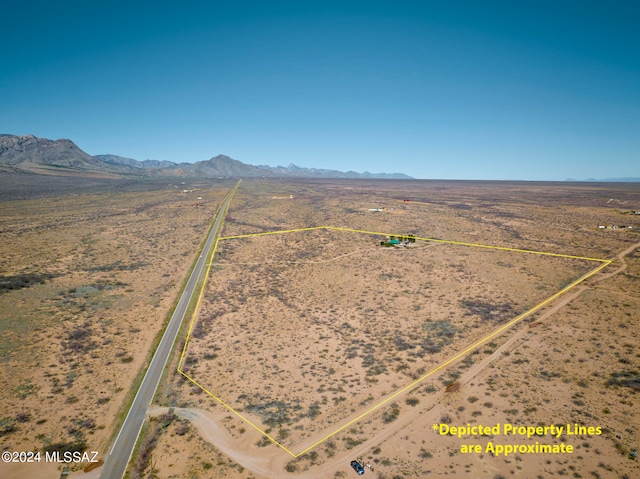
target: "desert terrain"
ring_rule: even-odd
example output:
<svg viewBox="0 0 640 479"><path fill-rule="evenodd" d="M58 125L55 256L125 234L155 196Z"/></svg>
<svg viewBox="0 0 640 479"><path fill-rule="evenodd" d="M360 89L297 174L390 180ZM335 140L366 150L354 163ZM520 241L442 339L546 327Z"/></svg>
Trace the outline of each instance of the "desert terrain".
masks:
<svg viewBox="0 0 640 479"><path fill-rule="evenodd" d="M599 225L637 224L630 213L637 200L636 186L505 184L435 182L419 185L403 182L333 184L296 182L285 185L244 183L232 207L204 295L181 366L186 376L176 375L171 392L180 417L194 413L192 434L201 437L216 428L221 448L232 463L220 463L218 472L200 467L200 477L349 477L349 461L357 457L373 467L365 472L379 478L469 474L481 477L546 477L557 474L578 477L633 477L639 466L632 453L638 446L638 418L632 405L637 389L637 289L637 233L633 230L598 229ZM372 232L403 234L612 260L610 266L546 305L503 334L493 338L405 392L363 416L367 411L499 326L551 296L600 264L588 261L419 241L406 248L381 248L381 236L329 229L302 230L323 225ZM434 424L565 425L565 437L539 437L539 443L566 443L576 449L570 454L512 454L506 457L460 452L467 442L487 447L488 437L439 435L431 429ZM624 298L601 300L600 307L584 303L615 279L626 283L614 288ZM498 444L535 444L535 439L501 435L491 439ZM159 436L158 445L179 455L178 436ZM566 434L566 424L600 428L601 434ZM174 465L156 464L156 473L181 478ZM612 324L628 333L628 341L620 343ZM620 397L620 405L611 405L612 393ZM598 354L585 344L598 343Z"/></svg>
<svg viewBox="0 0 640 479"><path fill-rule="evenodd" d="M205 478L356 477L348 462L357 458L367 465L365 477L637 477L640 422L636 405L640 381L640 254L639 185L426 181L310 181L244 180L231 206L198 310L182 334L131 463L128 477ZM168 315L219 202L234 182L218 183L75 193L67 189L57 195L7 198L2 202L3 278L2 310L3 384L1 444L4 450L39 449L58 444L106 452L123 404ZM539 444L571 446L572 452L491 454L487 444L529 446ZM604 264L586 257L612 263L502 332L483 341L493 332ZM525 427L563 426L564 435L506 435L506 424ZM500 426L499 434L439 434L450 426ZM404 247L381 246L387 235L412 235L450 242L417 241ZM60 468L52 468L5 470L17 477L59 477ZM553 256L478 247L468 243L560 254ZM71 477L95 477L96 471L75 471ZM601 229L599 225L629 225L635 228ZM566 426L593 428L569 434Z"/></svg>
<svg viewBox="0 0 640 479"><path fill-rule="evenodd" d="M33 174L24 181L6 185L0 207L1 242L2 246L0 292L1 381L3 385L0 402L0 440L3 450L34 451L81 450L100 451L100 459L114 436L114 429L127 413L123 408L175 301L221 199L232 184L171 184L165 181L129 182L74 178L75 186L66 178L41 178ZM6 477L59 477L58 464L26 465Z"/></svg>

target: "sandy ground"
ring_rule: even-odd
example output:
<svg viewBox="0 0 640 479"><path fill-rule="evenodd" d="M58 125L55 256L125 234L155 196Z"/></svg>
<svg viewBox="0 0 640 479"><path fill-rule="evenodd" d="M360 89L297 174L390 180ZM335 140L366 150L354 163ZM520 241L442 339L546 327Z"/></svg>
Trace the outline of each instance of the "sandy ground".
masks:
<svg viewBox="0 0 640 479"><path fill-rule="evenodd" d="M588 421L581 420L580 424L597 424L605 430L604 437L599 435L580 435L567 437L564 441L576 447L577 452L570 456L517 454L506 458L494 457L488 454L471 454L465 462L459 448L465 441L447 436L442 437L430 430L430 425L450 422L452 418L442 420L445 415L455 416L452 422L462 425L480 422L491 425L516 423L536 425L547 422L534 405L524 421L511 416L520 414L509 409L514 402L510 394L494 394L495 391L509 391L511 374L522 374L521 362L515 370L508 359L514 355L524 355L526 350L540 349L551 331L550 323L555 323L553 328L563 328L563 312L569 304L579 302L582 295L628 269L623 257L639 247L639 243L618 255L622 266L564 296L538 315L535 322L518 329L504 338L503 344L474 364L457 378L461 388L452 394L441 390L402 415L397 421L369 435L363 444L337 454L329 460L303 471L296 471L295 477L339 477L350 472L345 465L355 456L372 465L377 477L393 477L385 475L398 471L407 477L417 477L466 473L480 477L496 477L502 474L529 478L534 470L542 477L553 473L562 475L590 468L593 477L633 477L638 470L637 462L616 460L617 436L608 421L604 423L601 419ZM256 432L250 431L240 437L221 425L228 411L218 407L215 412L198 409L176 409L175 414L190 421L203 439L214 445L218 451L243 467L243 474L252 473L252 477L281 477L283 467L290 458L282 450L272 447L256 453ZM548 399L522 402L543 405L554 417L571 415ZM491 397L491 406L486 401L479 409L490 409L477 420L478 415L466 411L478 396ZM629 425L638 427L638 419L633 407L628 407L623 415L629 418ZM527 353L528 372L539 367L532 354ZM501 440L501 444L527 444L527 440L509 438ZM486 447L489 438L474 438L469 441ZM540 387L557 396L559 392L548 385ZM155 415L166 412L166 408L154 408L151 413ZM596 450L597 458L587 457L590 449ZM541 393L525 388L532 397ZM499 388L499 381L506 382L507 389ZM221 475L208 477L227 477L228 471ZM633 441L633 437L626 433L626 439ZM565 346L572 349L572 345L565 342ZM501 371L497 379L496 370Z"/></svg>
<svg viewBox="0 0 640 479"><path fill-rule="evenodd" d="M584 350L585 333L602 329L602 311L585 300L591 292L602 292L610 303L613 290L602 286L624 275L625 282L613 288L626 298L615 313L629 329L637 318L638 302L632 299L637 273L629 274L621 258L624 252L634 255L634 245L619 235L619 259L600 274L544 308L514 330L495 339L414 390L359 421L295 460L281 449L254 438L255 432L191 383L178 381L180 405L187 409L215 411L240 450L232 452L226 440L219 450L247 470L191 472L199 477L277 477L346 477L353 473L347 465L356 456L372 466L376 477L414 477L467 474L483 477L544 477L557 474L578 477L634 477L638 463L625 457L637 446L637 417L630 406L634 389L606 384L615 372L615 352L603 351L594 357ZM386 330L411 331L411 317L401 308L418 304L431 314L444 310L447 314L434 320L470 321L459 301L469 295L463 284L503 304L526 306L550 295L582 272L579 260L534 264L529 257L452 256L452 248L415 249L403 273L397 255L388 266L359 240L329 235L295 239L294 235L271 237L267 243L258 238L220 245L219 267L214 271L200 316L203 326L189 346L186 370L209 390L296 452L331 430L320 426L323 420L341 425L359 414L366 399L383 397L401 384L404 359L388 340L370 348L380 353L379 363L400 365L398 372L388 367L377 384L361 381L357 391L345 387L359 377L377 377L363 368L360 354L350 367L337 358L349 348L336 332L313 330L326 316L325 325L351 323L357 338L366 337L364 321L351 304L368 288L374 291L363 303L378 326L368 343ZM489 453L463 455L460 448L467 442L486 448L489 438L500 444L531 444L531 438L441 437L430 429L433 424L467 425L476 423L531 425L568 424L601 427L601 435L568 435L563 441L576 449L571 455L545 454L494 457ZM478 233L472 242L504 244L505 233L519 237L516 246L595 257L611 257L612 236L592 241L589 249L579 247L579 233L570 224L541 241L527 239L524 233L539 235L541 225L562 221L542 214L543 205L526 205L521 208L534 212L515 221L513 215L520 208L509 202L511 230L495 228L489 214L482 222L489 229L459 229L452 239L470 241L469 231ZM270 230L258 221L273 222L273 229L296 228L296 216L305 217L305 208L278 198L279 203L258 204L251 197L243 199L252 208L232 211L226 235ZM387 216L374 216L355 210L349 228L416 234L416 230L398 226L410 219L418 223L425 203L385 210ZM418 299L407 278L421 277L417 290L425 291L424 272L440 281L429 285L438 293L428 300ZM476 222L457 207L443 223L455 228ZM316 418L298 417L323 394L332 399ZM321 220L332 200L306 198L319 217L316 224L337 224ZM474 339L468 335L432 361L436 362ZM397 281L397 289L385 282L383 299L376 303L381 276ZM200 412L194 423L196 429L213 428ZM605 399L616 388L622 404L611 406ZM261 408L247 407L246 397L259 394ZM282 393L282 385L297 385L297 395ZM599 215L583 206L576 208L584 218ZM388 321L392 310L405 320L399 323ZM300 323L300 311L312 317L311 323ZM263 458L257 463L243 459L246 454ZM455 381L458 389L446 393L445 386ZM637 334L623 344L638 346ZM579 309L582 319L578 324L572 319ZM594 390L587 401L582 398L591 386ZM265 367L267 357L275 355L277 359ZM293 421L285 417L283 411L292 411ZM283 305L294 305L291 316ZM302 407L286 407L287 400ZM321 337L333 338L313 345ZM632 355L625 364L636 364ZM313 389L305 387L310 376ZM428 310L430 301L438 305ZM281 360L289 354L291 362Z"/></svg>
<svg viewBox="0 0 640 479"><path fill-rule="evenodd" d="M166 409L154 409L142 439L154 437L146 462L134 457L144 477L207 478L356 477L348 462L357 457L372 467L365 476L382 478L443 476L512 477L639 477L638 461L628 457L640 443L636 379L639 371L640 259L635 232L597 229L598 224L631 224L630 209L639 209L637 189L615 185L471 184L462 182L290 183L246 181L233 204L224 234L231 235L326 225L613 259L611 266L512 329L297 458L262 438L261 434L180 375L173 372L158 396L159 407L176 406L173 416L161 415ZM257 425L297 452L398 388L421 370L446 358L516 312L543 299L583 272L584 262L462 252L449 244L396 251L379 248L377 237L354 239L348 235L296 235L222 242L218 264L208 285L196 335L185 367ZM2 406L20 432L0 436L4 448L73 439L69 426L81 427L91 444L105 444L111 419L125 391L114 392L98 409L75 415L67 404L53 421L36 424L41 416L18 422L27 405L52 395L50 406L62 404L51 391L31 387L41 380L32 373L30 383L3 376L13 394ZM538 437L462 435L439 435L432 425L510 425L599 426L600 433ZM68 241L79 238L74 250L55 245L52 256L68 259L63 268L95 252L102 239L115 246L136 223L125 215L120 230L101 229L82 235L68 219ZM132 376L142 360L148 325L141 327L145 333L129 333L123 355L107 343L99 351L112 352L117 384ZM100 399L90 353L81 353L84 374L68 379L69 366L55 377L81 405ZM29 233L34 243L31 264L48 264L42 248L48 229L39 227L52 212L34 207L33 213L3 221ZM515 454L495 457L485 450L488 443L532 445L536 442L573 445L572 454ZM48 284L20 290L5 305L46 316L52 309L34 307L35 296L20 298L20 294L44 292ZM146 303L125 285L110 308L126 310ZM83 291L80 298L89 309L120 290ZM448 341L421 358L426 332L435 332ZM64 274L54 294L83 286L87 279ZM179 277L182 250L177 248L164 270ZM18 247L5 259L7 271L21 271ZM29 477L55 477L53 468L28 469ZM107 325L99 340L117 339L119 331ZM159 291L155 308L161 316L169 302ZM64 424L69 436L52 436L54 422ZM361 343L339 332L347 322ZM36 341L64 330L36 330ZM13 322L3 337L10 344L19 322ZM8 359L15 368L20 350L13 345ZM481 453L463 453L464 444L482 447ZM157 214L140 224L142 230L164 216ZM149 253L141 248L130 262L142 261ZM117 280L130 284L141 275L134 273ZM59 352L70 336L56 339ZM103 377L105 387L114 387L113 377ZM97 477L97 470L73 477ZM20 352L23 362L35 348ZM129 211L125 202L112 212ZM16 477L26 477L17 470L5 468ZM501 317L487 316L486 305ZM450 336L445 321L456 328ZM87 219L96 213L87 205ZM141 297L154 298L146 289ZM43 355L42 364L54 364Z"/></svg>
<svg viewBox="0 0 640 479"><path fill-rule="evenodd" d="M193 199L169 184L157 191L88 192L0 203L2 254L0 269L7 288L0 295L0 329L2 366L0 378L4 387L0 396L1 423L0 446L6 451L32 451L60 444L67 448L84 446L88 451L98 451L101 459L112 435L117 415L137 373L145 362L154 338L159 331L176 296L225 188L202 190L192 193ZM0 477L59 477L61 466L41 463L37 465L0 466ZM203 196L202 205L194 208L196 195Z"/></svg>

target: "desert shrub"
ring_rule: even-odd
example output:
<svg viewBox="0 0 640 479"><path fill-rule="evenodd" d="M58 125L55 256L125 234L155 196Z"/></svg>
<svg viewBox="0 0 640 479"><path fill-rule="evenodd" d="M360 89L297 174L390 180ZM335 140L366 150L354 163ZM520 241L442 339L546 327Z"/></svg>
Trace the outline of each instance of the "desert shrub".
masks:
<svg viewBox="0 0 640 479"><path fill-rule="evenodd" d="M0 420L0 437L6 436L18 430L16 426L14 418L7 417Z"/></svg>
<svg viewBox="0 0 640 479"><path fill-rule="evenodd" d="M39 387L31 383L30 380L25 380L18 386L13 390L14 394L20 399L24 399L36 393Z"/></svg>
<svg viewBox="0 0 640 479"><path fill-rule="evenodd" d="M345 446L347 449L351 449L357 446L362 443L365 439L355 439L351 436L347 436L343 438L344 443L345 441Z"/></svg>
<svg viewBox="0 0 640 479"><path fill-rule="evenodd" d="M271 427L279 426L292 423L300 419L295 417L295 413L302 410L302 408L298 403L290 404L280 400L268 400L254 403L249 402L249 403L245 405L245 411L251 412L260 416L263 423Z"/></svg>
<svg viewBox="0 0 640 479"><path fill-rule="evenodd" d="M204 335L204 328L203 321L204 320L200 319L196 321L191 333L192 338L201 339Z"/></svg>
<svg viewBox="0 0 640 479"><path fill-rule="evenodd" d="M410 406L415 407L420 402L418 398L412 397L410 397L405 399L405 403Z"/></svg>
<svg viewBox="0 0 640 479"><path fill-rule="evenodd" d="M376 362L375 356L374 355L369 353L364 356L362 360L362 367L365 368L369 368L374 366Z"/></svg>
<svg viewBox="0 0 640 479"><path fill-rule="evenodd" d="M321 414L320 404L316 401L309 406L308 412L307 414L309 418L314 419Z"/></svg>
<svg viewBox="0 0 640 479"><path fill-rule="evenodd" d="M72 423L78 427L90 430L95 429L96 425L94 419L90 418L77 418L72 420Z"/></svg>
<svg viewBox="0 0 640 479"><path fill-rule="evenodd" d="M266 436L264 436L255 444L259 447L265 447L272 443L271 442Z"/></svg>
<svg viewBox="0 0 640 479"><path fill-rule="evenodd" d="M404 351L409 349L413 349L415 347L414 345L409 343L399 334L397 334L394 339L394 343L397 350L400 351Z"/></svg>
<svg viewBox="0 0 640 479"><path fill-rule="evenodd" d="M66 451L75 452L84 452L87 446L85 438L79 438L74 441L70 442L60 442L48 445L43 448L45 452L50 452L48 453L56 452L61 454Z"/></svg>
<svg viewBox="0 0 640 479"><path fill-rule="evenodd" d="M425 353L434 354L440 351L445 346L451 343L457 332L457 328L448 321L431 321L424 323L422 329L427 333L421 344L421 350L418 356L424 356Z"/></svg>
<svg viewBox="0 0 640 479"><path fill-rule="evenodd" d="M443 414L440 419L440 423L445 424L451 424L452 421L451 417L447 414Z"/></svg>
<svg viewBox="0 0 640 479"><path fill-rule="evenodd" d="M325 443L325 452L326 454L329 458L334 456L336 451L336 446L335 441L331 440Z"/></svg>
<svg viewBox="0 0 640 479"><path fill-rule="evenodd" d="M432 454L428 451L421 447L419 455L421 458L428 459L432 457Z"/></svg>
<svg viewBox="0 0 640 479"><path fill-rule="evenodd" d="M34 285L40 284L44 284L46 281L55 277L55 275L49 274L44 274L26 273L24 274L0 276L0 294L6 293L10 291L23 289L24 288L28 288Z"/></svg>
<svg viewBox="0 0 640 479"><path fill-rule="evenodd" d="M493 303L472 298L468 298L461 301L461 306L468 311L465 314L478 316L485 321L501 321L509 318L514 315L514 309L509 303Z"/></svg>
<svg viewBox="0 0 640 479"><path fill-rule="evenodd" d="M163 429L167 427L172 422L174 415L170 413L163 416L151 420L149 428L140 445L137 458L132 468L133 470L133 477L142 477L145 470L149 465L152 453L156 445L158 439Z"/></svg>
<svg viewBox="0 0 640 479"><path fill-rule="evenodd" d="M23 413L18 413L15 418L16 422L21 423L25 423L30 421L31 420L31 416L29 413L21 412Z"/></svg>
<svg viewBox="0 0 640 479"><path fill-rule="evenodd" d="M62 343L63 348L75 353L85 353L97 347L96 343L92 339L92 331L90 322L85 322L84 324L76 326L69 331Z"/></svg>
<svg viewBox="0 0 640 479"><path fill-rule="evenodd" d="M640 391L640 371L623 371L619 372L611 373L611 377L606 383L607 386L618 386L627 387L632 389L636 391Z"/></svg>
<svg viewBox="0 0 640 479"><path fill-rule="evenodd" d="M394 421L398 418L400 411L400 407L396 404L398 403L391 404L391 408L383 412L382 417L383 422L386 424L390 423Z"/></svg>
<svg viewBox="0 0 640 479"><path fill-rule="evenodd" d="M432 385L429 385L425 387L423 391L429 394L434 393L438 390Z"/></svg>

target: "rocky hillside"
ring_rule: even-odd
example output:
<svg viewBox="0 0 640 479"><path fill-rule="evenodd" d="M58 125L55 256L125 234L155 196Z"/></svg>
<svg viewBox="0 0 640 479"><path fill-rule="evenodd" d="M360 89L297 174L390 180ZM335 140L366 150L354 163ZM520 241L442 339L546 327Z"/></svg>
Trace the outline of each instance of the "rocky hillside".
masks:
<svg viewBox="0 0 640 479"><path fill-rule="evenodd" d="M110 176L180 176L213 178L218 177L328 178L381 178L408 179L412 177L399 173L388 174L386 173L374 174L366 172L362 173L312 168L304 168L291 164L286 167L278 166L274 167L249 165L224 155L219 155L208 160L194 163L175 163L167 161L146 160L142 161L110 154L92 156L83 151L69 139L50 140L29 135L23 136L0 134L0 171L11 172L26 172L51 175L79 175L91 177Z"/></svg>
<svg viewBox="0 0 640 479"><path fill-rule="evenodd" d="M94 157L107 163L130 166L135 168L148 169L152 169L167 168L176 165L176 163L169 161L150 160L150 159L141 161L112 154L107 154L103 155L95 155Z"/></svg>
<svg viewBox="0 0 640 479"><path fill-rule="evenodd" d="M335 170L299 167L293 164L286 167L279 166L273 167L262 165L255 166L243 163L224 155L219 155L206 161L197 162L192 164L186 163L181 163L160 171L161 174L175 174L188 176L209 177L261 177L284 178L377 178L400 179L410 179L410 177L401 173L395 173L391 174L385 173L374 174L369 172L359 173L351 171L345 172Z"/></svg>
<svg viewBox="0 0 640 479"><path fill-rule="evenodd" d="M129 167L112 165L90 155L80 149L70 140L66 139L52 140L36 137L32 135L20 136L0 134L0 171L26 172L53 175L113 176L117 176L131 172Z"/></svg>

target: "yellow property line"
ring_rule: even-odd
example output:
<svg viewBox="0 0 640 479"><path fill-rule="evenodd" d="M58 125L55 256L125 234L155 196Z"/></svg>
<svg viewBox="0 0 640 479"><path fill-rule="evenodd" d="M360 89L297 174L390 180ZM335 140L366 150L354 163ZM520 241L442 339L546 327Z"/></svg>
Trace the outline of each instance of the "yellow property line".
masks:
<svg viewBox="0 0 640 479"><path fill-rule="evenodd" d="M606 260L607 261L549 298L507 323L465 349L398 391L372 407L354 419L350 421L325 437L308 447L296 455L297 457L309 451L318 445L350 426L364 417L400 395L408 390L413 388L430 376L477 348L489 340L522 320L566 292L593 275L608 265L612 261Z"/></svg>
<svg viewBox="0 0 640 479"><path fill-rule="evenodd" d="M191 334L200 305L209 276L219 239L221 238L217 237L214 243L202 286L193 313L188 332L178 365L177 369L180 373L187 347ZM242 180L239 180L234 189L234 196ZM219 214L222 204L217 211L215 217ZM229 205L227 204L227 210Z"/></svg>
<svg viewBox="0 0 640 479"><path fill-rule="evenodd" d="M578 256L555 253L521 249L505 247L463 242L422 237L415 237L416 240L466 246L500 250L523 253L535 254L584 260L604 262L609 261L603 259ZM382 236L408 236L405 234L392 234L377 232L372 232L363 230L359 230L347 228L333 227L327 226L326 229L341 231L361 233Z"/></svg>
<svg viewBox="0 0 640 479"><path fill-rule="evenodd" d="M182 369L182 365L195 321L200 305L218 244L219 240L235 239L323 229L383 236L392 236L387 233L376 232L328 226L302 228L224 237L218 238L214 245L204 281L193 315L178 366L179 373L269 440L295 458L299 457L327 440L417 385L426 379L482 345L494 337L508 329L595 274L610 264L612 260L585 257L504 247L426 238L414 237L417 240L508 251L601 262L602 264L543 301L474 343L422 376L394 393L337 429L298 453L294 453L276 440L246 417L187 375ZM407 236L404 234L393 234L393 236Z"/></svg>
<svg viewBox="0 0 640 479"><path fill-rule="evenodd" d="M232 407L198 383L183 371L179 369L178 371L187 379L202 390L208 394L214 399L230 411L252 427L257 431L263 435L268 439L275 444L280 447L292 456L297 457L297 456L271 436L244 416L239 413Z"/></svg>

